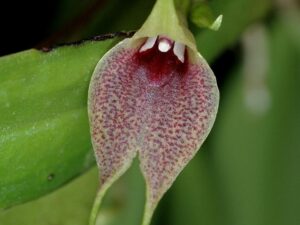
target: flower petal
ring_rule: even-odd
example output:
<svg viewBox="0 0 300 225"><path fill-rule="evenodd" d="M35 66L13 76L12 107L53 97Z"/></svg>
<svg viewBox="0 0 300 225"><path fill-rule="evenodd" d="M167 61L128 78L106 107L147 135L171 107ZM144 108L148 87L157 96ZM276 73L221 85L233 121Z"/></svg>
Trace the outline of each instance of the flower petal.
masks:
<svg viewBox="0 0 300 225"><path fill-rule="evenodd" d="M205 60L197 53L192 50L186 50L183 57L182 50L175 54L173 49L177 42L170 41L172 48L159 48L160 41L166 41L165 37L157 39L153 47L140 51L144 43L148 43L143 39L126 39L108 52L99 62L92 77L89 93L89 114L93 145L101 172L102 189L107 189L117 178L123 174L130 165L137 152L139 152L141 167L147 186L147 200L143 225L149 224L153 212L158 202L174 181L179 173L195 154L209 133L216 116L219 98L219 93L214 75Z"/></svg>
<svg viewBox="0 0 300 225"><path fill-rule="evenodd" d="M134 106L137 98L131 93L138 89L131 81L129 75L135 70L135 66L131 63L133 51L127 47L128 38L117 45L104 55L99 62L92 76L89 91L89 96L88 105L90 125L93 146L96 156L97 164L101 171L100 179L102 186L107 183L111 183L124 173L131 163L136 154L138 146L136 142L136 138L138 134L138 119L136 116L136 110Z"/></svg>
<svg viewBox="0 0 300 225"><path fill-rule="evenodd" d="M173 71L172 78L159 87L148 85L141 87L145 91L138 101L143 102L143 123L141 132L142 136L139 156L141 163L141 169L145 178L147 187L147 199L143 225L149 224L154 210L157 204L163 195L170 187L178 175L185 166L193 157L200 147L210 131L215 120L217 112L219 100L219 93L215 77L207 62L198 54L190 50L189 58L185 70ZM145 70L144 74L151 73L151 70Z"/></svg>

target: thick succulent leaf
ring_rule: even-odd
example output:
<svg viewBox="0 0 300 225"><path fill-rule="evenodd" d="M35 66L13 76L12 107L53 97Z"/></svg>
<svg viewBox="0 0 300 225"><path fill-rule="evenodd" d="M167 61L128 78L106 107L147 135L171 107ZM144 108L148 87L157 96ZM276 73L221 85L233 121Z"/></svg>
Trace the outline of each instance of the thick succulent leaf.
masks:
<svg viewBox="0 0 300 225"><path fill-rule="evenodd" d="M140 42L133 39L126 39L111 50L101 59L92 77L89 96L89 111L92 140L98 164L101 171L101 184L100 191L108 188L119 176L123 174L130 165L137 152L139 152L142 171L146 180L147 188L147 198L145 218L144 224L148 224L153 211L161 197L171 185L179 173L195 154L210 131L216 115L219 97L216 81L213 73L204 59L198 54L190 50L182 69L171 50L169 54L157 51L148 55L139 52Z"/></svg>
<svg viewBox="0 0 300 225"><path fill-rule="evenodd" d="M94 164L91 148L87 114L86 109L86 97L91 73L99 58L115 43L115 39L107 41L86 43L78 46L62 47L46 53L35 50L28 51L1 58L0 63L0 165L0 209L38 197L55 189Z"/></svg>
<svg viewBox="0 0 300 225"><path fill-rule="evenodd" d="M82 176L58 190L50 194L36 200L0 212L0 225L15 225L19 224L34 225L86 225L89 217L90 212L93 202L95 193L98 187L98 172L96 167L95 167ZM140 218L143 208L144 187L143 180L138 170L138 164L134 162L134 166L126 174L110 191L101 211L98 213L97 224L114 225L140 225Z"/></svg>
<svg viewBox="0 0 300 225"><path fill-rule="evenodd" d="M97 179L97 173L96 168L91 170L84 175L63 187L57 191L38 199L0 212L0 217L1 225L14 225L18 224L43 225L59 224L68 225L86 225L91 207L93 203L94 193L97 189L98 184Z"/></svg>

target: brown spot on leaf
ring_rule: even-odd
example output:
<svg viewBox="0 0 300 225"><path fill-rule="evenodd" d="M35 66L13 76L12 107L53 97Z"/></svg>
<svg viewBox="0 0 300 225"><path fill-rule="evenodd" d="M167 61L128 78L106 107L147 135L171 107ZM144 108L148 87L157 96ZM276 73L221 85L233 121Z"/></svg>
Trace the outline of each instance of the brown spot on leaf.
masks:
<svg viewBox="0 0 300 225"><path fill-rule="evenodd" d="M55 175L54 173L50 173L47 178L48 181L52 181L54 179Z"/></svg>

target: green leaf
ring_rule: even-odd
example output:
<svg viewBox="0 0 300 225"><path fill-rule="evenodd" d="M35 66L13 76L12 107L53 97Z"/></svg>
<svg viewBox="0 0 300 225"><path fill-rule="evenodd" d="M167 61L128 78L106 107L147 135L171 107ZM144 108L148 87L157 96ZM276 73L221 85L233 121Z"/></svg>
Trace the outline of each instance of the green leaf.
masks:
<svg viewBox="0 0 300 225"><path fill-rule="evenodd" d="M90 41L78 46L63 47L55 49L47 53L36 50L31 50L0 58L0 65L0 157L0 208L8 207L37 197L57 188L93 165L94 159L91 148L88 121L86 109L88 84L94 67L103 54L115 43L116 39L99 42Z"/></svg>
<svg viewBox="0 0 300 225"><path fill-rule="evenodd" d="M0 218L1 224L10 225L20 224L41 225L51 225L55 224L70 225L85 225L88 218L93 201L94 195L98 186L97 171L94 169L59 190L37 200L0 212Z"/></svg>
<svg viewBox="0 0 300 225"><path fill-rule="evenodd" d="M98 171L96 167L64 187L52 193L37 200L0 212L0 217L1 225L14 225L18 224L43 225L51 225L55 224L68 225L86 225L94 199L94 196L98 187ZM112 188L109 192L107 197L104 202L103 207L99 214L97 222L104 225L140 225L141 216L144 202L144 193L143 189L144 185L143 179L139 171L138 163L134 163L133 168L128 171L122 179L118 182L117 186Z"/></svg>

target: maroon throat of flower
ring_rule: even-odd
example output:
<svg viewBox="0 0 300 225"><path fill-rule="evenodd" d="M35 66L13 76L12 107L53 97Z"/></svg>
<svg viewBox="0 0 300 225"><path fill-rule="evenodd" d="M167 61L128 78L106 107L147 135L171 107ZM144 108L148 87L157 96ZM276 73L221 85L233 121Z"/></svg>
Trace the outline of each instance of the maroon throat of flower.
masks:
<svg viewBox="0 0 300 225"><path fill-rule="evenodd" d="M165 84L172 79L175 75L179 75L184 78L184 74L187 72L188 66L188 57L187 50L184 44L176 42L165 36L158 36L156 37L151 37L147 38L145 42L141 46L139 50L135 54L135 62L143 69L148 71L148 81L151 82L151 85L156 85L160 86Z"/></svg>

